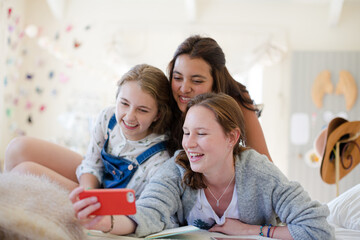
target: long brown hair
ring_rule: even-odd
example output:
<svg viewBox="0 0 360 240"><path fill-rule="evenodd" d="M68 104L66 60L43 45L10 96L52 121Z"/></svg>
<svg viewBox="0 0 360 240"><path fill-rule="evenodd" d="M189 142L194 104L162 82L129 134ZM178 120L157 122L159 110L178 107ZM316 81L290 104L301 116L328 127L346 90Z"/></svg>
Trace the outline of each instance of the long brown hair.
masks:
<svg viewBox="0 0 360 240"><path fill-rule="evenodd" d="M244 150L244 144L246 140L245 129L245 124L243 115L241 110L235 99L228 95L223 93L206 93L197 96L190 101L187 106L185 113L183 114L182 123L184 122L187 113L191 107L196 106L202 106L210 110L214 113L216 120L222 128L225 134L229 134L233 130L238 128L240 131L240 136L233 148L233 158ZM206 185L203 180L203 174L192 171L189 160L184 150L177 155L175 162L181 166L185 169L185 173L182 182L187 185L194 189L206 188Z"/></svg>
<svg viewBox="0 0 360 240"><path fill-rule="evenodd" d="M177 58L183 54L187 54L192 58L198 58L202 59L209 64L211 68L211 72L214 82L212 91L216 93L225 93L233 97L236 101L247 109L257 112L259 115L259 109L253 104L253 100L251 99L245 86L234 79L230 74L226 66L226 61L224 52L214 39L207 37L202 37L199 35L194 35L189 37L179 45L174 55L167 68L170 82L170 85L172 82L174 65ZM182 127L178 120L181 118L181 113L175 101L173 95L171 98L171 103L173 111L173 124L171 128L172 141L172 146L173 150L171 154L176 150L181 148L182 134Z"/></svg>

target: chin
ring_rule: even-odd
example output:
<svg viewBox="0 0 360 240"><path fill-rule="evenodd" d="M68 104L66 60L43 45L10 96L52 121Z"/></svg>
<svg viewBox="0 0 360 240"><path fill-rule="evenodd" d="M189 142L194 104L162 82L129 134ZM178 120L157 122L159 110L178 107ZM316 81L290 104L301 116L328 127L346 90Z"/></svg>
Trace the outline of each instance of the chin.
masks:
<svg viewBox="0 0 360 240"><path fill-rule="evenodd" d="M201 168L199 167L194 166L191 164L190 163L191 170L194 172L198 173L202 173L203 172Z"/></svg>
<svg viewBox="0 0 360 240"><path fill-rule="evenodd" d="M181 112L185 112L186 110L187 104L179 103L178 106Z"/></svg>

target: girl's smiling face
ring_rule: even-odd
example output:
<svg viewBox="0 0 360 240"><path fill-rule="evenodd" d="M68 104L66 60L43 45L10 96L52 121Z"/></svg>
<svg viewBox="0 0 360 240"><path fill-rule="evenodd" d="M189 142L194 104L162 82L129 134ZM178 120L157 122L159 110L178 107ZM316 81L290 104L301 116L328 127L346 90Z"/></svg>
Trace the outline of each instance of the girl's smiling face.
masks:
<svg viewBox="0 0 360 240"><path fill-rule="evenodd" d="M231 166L233 159L232 153L233 149L233 145L231 145L231 138L226 135L221 125L217 121L214 113L206 107L200 106L193 106L188 110L183 127L184 134L182 144L190 162L191 169L195 172L203 173L205 176L212 173L216 174L220 171L221 172L224 167Z"/></svg>
<svg viewBox="0 0 360 240"><path fill-rule="evenodd" d="M211 66L201 58L192 58L187 54L183 54L178 56L174 64L171 86L173 95L176 102L180 110L184 112L187 104L190 100L192 98L203 93L211 92L214 80L211 74Z"/></svg>
<svg viewBox="0 0 360 240"><path fill-rule="evenodd" d="M130 140L140 140L144 138L151 133L150 127L152 123L158 119L158 109L157 104L155 100L151 95L146 92L144 92L136 81L128 81L121 86L117 99L116 108L116 118L126 138Z"/></svg>

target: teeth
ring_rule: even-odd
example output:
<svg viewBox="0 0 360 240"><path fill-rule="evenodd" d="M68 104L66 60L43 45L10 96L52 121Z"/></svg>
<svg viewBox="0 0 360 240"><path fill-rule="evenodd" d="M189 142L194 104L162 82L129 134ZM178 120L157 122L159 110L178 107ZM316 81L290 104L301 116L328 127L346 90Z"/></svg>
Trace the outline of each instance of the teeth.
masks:
<svg viewBox="0 0 360 240"><path fill-rule="evenodd" d="M203 154L195 153L189 153L190 156L193 157L201 156Z"/></svg>
<svg viewBox="0 0 360 240"><path fill-rule="evenodd" d="M138 125L137 124L133 124L127 123L125 120L124 122L125 124L130 127L134 127Z"/></svg>
<svg viewBox="0 0 360 240"><path fill-rule="evenodd" d="M190 101L192 99L188 97L181 97L183 96L179 97L182 99L180 100L186 101Z"/></svg>

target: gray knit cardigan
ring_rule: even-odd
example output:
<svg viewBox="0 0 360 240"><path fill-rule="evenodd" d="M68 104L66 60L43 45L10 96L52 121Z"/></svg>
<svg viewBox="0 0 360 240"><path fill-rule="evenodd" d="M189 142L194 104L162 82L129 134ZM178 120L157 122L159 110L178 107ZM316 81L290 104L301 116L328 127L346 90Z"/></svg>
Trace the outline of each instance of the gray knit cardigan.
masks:
<svg viewBox="0 0 360 240"><path fill-rule="evenodd" d="M235 160L235 180L238 202L238 208L240 216L239 220L245 223L254 225L271 224L276 224L276 218L279 218L281 222L286 223L291 234L294 239L334 239L334 229L328 223L326 218L329 214L329 210L327 206L311 200L307 192L306 193L299 183L293 181L289 181L275 165L267 159L266 155L261 155L253 150L249 149L242 152ZM179 151L175 155L175 156L166 162L153 177L143 192L140 198L136 203L137 207L137 214L128 217L134 220L137 224L135 235L141 237L170 228L187 225L186 218L196 202L197 195L197 191L187 186L183 186L181 182L184 173L184 169L175 163L174 160Z"/></svg>

